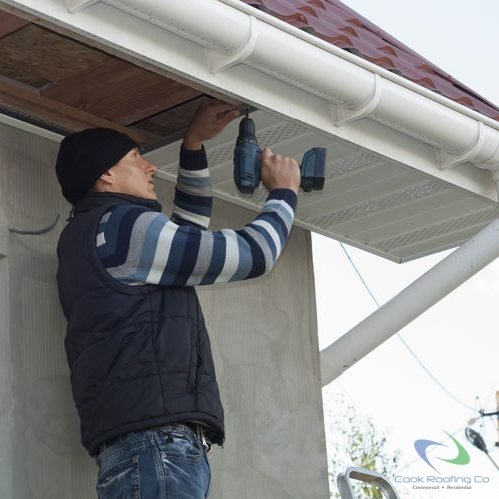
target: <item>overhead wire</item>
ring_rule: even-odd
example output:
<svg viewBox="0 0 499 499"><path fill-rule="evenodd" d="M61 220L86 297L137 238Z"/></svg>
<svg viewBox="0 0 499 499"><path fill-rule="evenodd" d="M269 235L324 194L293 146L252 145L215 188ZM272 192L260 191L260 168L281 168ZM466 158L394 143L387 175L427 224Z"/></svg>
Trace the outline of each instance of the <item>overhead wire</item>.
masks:
<svg viewBox="0 0 499 499"><path fill-rule="evenodd" d="M421 360L404 339L400 333L396 333L396 335L413 358L439 388L457 403L469 410L475 413L475 409L458 398L438 380L438 379ZM343 243L340 242L339 244L361 282L378 308L382 307L381 306L350 255Z"/></svg>

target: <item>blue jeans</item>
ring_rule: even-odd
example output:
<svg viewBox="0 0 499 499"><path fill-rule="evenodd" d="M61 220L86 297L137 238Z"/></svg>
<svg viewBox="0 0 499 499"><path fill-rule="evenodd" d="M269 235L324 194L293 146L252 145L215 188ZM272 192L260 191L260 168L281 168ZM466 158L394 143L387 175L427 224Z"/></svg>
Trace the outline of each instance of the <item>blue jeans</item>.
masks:
<svg viewBox="0 0 499 499"><path fill-rule="evenodd" d="M141 432L128 434L103 447L96 459L99 469L97 484L98 499L204 499L208 497L210 482L210 469L205 451L199 439L191 429L181 424L173 424Z"/></svg>

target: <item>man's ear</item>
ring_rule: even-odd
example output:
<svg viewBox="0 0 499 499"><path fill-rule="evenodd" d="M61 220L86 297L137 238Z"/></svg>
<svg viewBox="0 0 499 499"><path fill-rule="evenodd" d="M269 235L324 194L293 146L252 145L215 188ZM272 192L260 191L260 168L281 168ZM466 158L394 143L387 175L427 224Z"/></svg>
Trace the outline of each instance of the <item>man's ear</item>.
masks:
<svg viewBox="0 0 499 499"><path fill-rule="evenodd" d="M114 180L114 176L112 170L108 170L101 174L101 176L95 181L93 189L97 192L104 192L108 190L113 184Z"/></svg>
<svg viewBox="0 0 499 499"><path fill-rule="evenodd" d="M112 184L114 181L114 173L111 168L102 173L98 180L99 181L101 181L106 184Z"/></svg>

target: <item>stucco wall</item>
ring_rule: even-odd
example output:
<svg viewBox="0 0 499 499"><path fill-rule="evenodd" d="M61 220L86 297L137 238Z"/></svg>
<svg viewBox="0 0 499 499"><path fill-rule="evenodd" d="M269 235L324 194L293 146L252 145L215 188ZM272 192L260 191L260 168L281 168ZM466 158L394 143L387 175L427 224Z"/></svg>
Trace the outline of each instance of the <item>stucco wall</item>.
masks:
<svg viewBox="0 0 499 499"><path fill-rule="evenodd" d="M212 498L302 499L328 498L327 471L320 386L310 238L308 233L295 228L290 241L277 266L270 275L253 281L199 289L210 333L226 412L227 440L224 449L215 448L210 457L213 473ZM60 195L53 171L57 143L0 123L0 497L18 499L87 499L95 497L96 467L79 443L78 421L72 402L63 343L65 323L58 303L54 279L56 268L55 246L63 221L51 233L41 236L9 235L7 228L39 228L48 224L58 212L66 219L69 208ZM217 201L214 216L215 225L237 227L251 218L251 213ZM165 184L160 187L162 199L171 200L171 186Z"/></svg>

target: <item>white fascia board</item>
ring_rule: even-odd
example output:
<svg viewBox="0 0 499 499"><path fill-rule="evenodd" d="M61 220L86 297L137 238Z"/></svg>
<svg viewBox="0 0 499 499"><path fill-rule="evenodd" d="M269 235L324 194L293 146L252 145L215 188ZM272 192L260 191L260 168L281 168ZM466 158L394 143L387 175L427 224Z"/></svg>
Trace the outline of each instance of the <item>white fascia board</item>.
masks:
<svg viewBox="0 0 499 499"><path fill-rule="evenodd" d="M279 114L287 118L362 146L493 200L497 200L494 183L488 170L499 169L499 123L419 86L235 0L189 0L159 2L155 0L109 0L93 4L75 14L68 12L65 0L0 0L0 5L10 5L106 47L112 52L131 58L164 73L177 75L233 98Z"/></svg>

